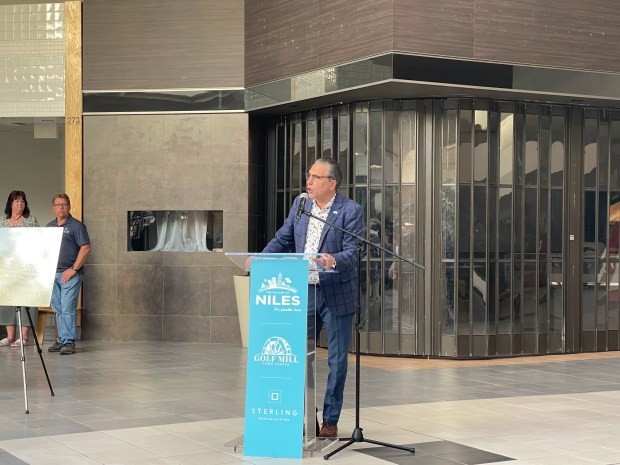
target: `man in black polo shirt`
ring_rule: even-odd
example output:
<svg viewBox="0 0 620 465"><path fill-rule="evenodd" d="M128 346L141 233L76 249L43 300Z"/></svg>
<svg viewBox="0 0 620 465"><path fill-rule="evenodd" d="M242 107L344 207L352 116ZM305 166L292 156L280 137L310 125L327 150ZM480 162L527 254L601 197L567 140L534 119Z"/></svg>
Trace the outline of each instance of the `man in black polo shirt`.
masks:
<svg viewBox="0 0 620 465"><path fill-rule="evenodd" d="M55 343L48 348L48 352L58 352L62 355L67 355L75 353L77 303L83 276L83 266L90 251L90 242L87 230L84 224L70 215L70 201L67 194L62 193L54 196L52 204L56 219L47 224L48 227L63 227L63 233L51 301L51 305L55 313L58 332L58 337Z"/></svg>

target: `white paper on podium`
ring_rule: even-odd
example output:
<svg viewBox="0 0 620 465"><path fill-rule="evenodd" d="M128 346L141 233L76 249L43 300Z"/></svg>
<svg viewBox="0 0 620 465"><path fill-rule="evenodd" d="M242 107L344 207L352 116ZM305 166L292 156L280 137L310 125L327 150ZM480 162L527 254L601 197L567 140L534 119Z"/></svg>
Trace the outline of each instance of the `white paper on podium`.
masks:
<svg viewBox="0 0 620 465"><path fill-rule="evenodd" d="M48 228L44 227L28 228L0 228L0 305L7 306L40 307L50 306L53 284L57 266L62 236L63 228Z"/></svg>

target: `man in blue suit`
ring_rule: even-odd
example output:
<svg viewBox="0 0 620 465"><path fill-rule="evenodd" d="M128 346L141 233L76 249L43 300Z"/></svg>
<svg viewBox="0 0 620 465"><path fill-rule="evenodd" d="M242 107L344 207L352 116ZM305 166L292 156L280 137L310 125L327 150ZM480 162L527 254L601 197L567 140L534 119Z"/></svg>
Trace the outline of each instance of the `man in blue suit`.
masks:
<svg viewBox="0 0 620 465"><path fill-rule="evenodd" d="M318 437L336 437L338 433L337 425L342 407L353 318L356 308L358 288L357 269L357 251L355 239L330 225L331 223L345 230L363 236L365 227L363 209L358 203L336 194L342 180L342 173L337 162L330 158L321 158L316 161L306 174L306 184L309 200L304 207L305 211L326 221L325 223L306 215L296 218L301 198L296 198L285 222L262 252L267 253L278 253L289 252L322 254L316 261L327 268L334 268L337 273L310 273L308 299L310 331L315 321L314 308L316 312L315 338L319 335L324 323L326 327L329 371L323 409L323 421Z"/></svg>

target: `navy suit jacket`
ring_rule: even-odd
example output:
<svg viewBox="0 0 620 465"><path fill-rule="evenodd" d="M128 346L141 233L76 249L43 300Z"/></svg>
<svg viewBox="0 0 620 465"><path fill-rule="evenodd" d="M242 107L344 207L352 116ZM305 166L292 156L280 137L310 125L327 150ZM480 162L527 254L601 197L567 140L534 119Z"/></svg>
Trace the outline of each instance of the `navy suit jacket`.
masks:
<svg viewBox="0 0 620 465"><path fill-rule="evenodd" d="M319 273L320 284L330 311L340 315L356 312L356 296L358 291L357 274L357 250L355 240L350 236L328 224L324 224L319 244L319 253L328 253L335 258L337 273ZM267 245L263 251L265 253L285 253L290 252L303 253L305 244L309 218L306 214L296 218L300 197L297 197L283 225L277 232L275 236ZM364 237L365 231L364 213L362 207L354 201L337 194L327 217L327 221L343 229ZM303 210L310 212L314 202L309 198Z"/></svg>

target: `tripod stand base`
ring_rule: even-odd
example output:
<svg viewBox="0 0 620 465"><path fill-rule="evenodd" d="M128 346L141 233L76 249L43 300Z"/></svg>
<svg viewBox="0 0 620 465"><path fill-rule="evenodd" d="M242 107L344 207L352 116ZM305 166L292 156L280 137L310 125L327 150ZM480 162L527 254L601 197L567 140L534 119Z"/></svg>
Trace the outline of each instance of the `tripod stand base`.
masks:
<svg viewBox="0 0 620 465"><path fill-rule="evenodd" d="M396 449L405 451L414 454L416 449L403 446L388 443L364 438L362 428L356 427L353 432L351 436L348 440L344 438L340 440L346 440L347 442L333 451L323 456L324 460L327 460L337 453L355 443L364 442L377 445Z"/></svg>

